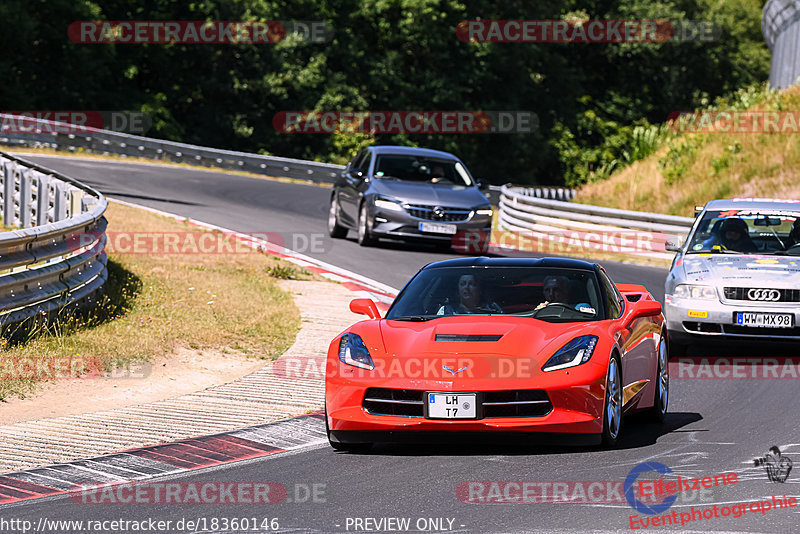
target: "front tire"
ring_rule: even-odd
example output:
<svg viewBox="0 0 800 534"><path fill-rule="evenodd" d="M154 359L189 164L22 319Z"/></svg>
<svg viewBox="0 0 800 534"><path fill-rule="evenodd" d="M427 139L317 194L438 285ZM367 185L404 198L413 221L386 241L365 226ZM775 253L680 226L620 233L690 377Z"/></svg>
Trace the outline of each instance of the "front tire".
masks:
<svg viewBox="0 0 800 534"><path fill-rule="evenodd" d="M622 386L621 369L617 355L613 355L610 360L607 372L603 416L602 442L605 447L612 448L617 444L622 427Z"/></svg>
<svg viewBox="0 0 800 534"><path fill-rule="evenodd" d="M372 447L372 443L344 443L332 441L328 421L327 410L325 410L324 414L326 433L330 446L336 451L355 453L361 453L369 451Z"/></svg>
<svg viewBox="0 0 800 534"><path fill-rule="evenodd" d="M333 195L330 202L328 220L328 231L331 238L345 238L349 230L345 227L340 225L338 216L339 208L335 195Z"/></svg>
<svg viewBox="0 0 800 534"><path fill-rule="evenodd" d="M656 380L654 396L654 405L649 414L651 420L658 423L663 423L668 409L669 391L669 370L668 366L669 350L670 344L664 332L660 339L658 347Z"/></svg>
<svg viewBox="0 0 800 534"><path fill-rule="evenodd" d="M376 240L372 234L370 228L368 212L366 203L362 203L359 211L358 228L358 244L361 246L370 246L375 244Z"/></svg>

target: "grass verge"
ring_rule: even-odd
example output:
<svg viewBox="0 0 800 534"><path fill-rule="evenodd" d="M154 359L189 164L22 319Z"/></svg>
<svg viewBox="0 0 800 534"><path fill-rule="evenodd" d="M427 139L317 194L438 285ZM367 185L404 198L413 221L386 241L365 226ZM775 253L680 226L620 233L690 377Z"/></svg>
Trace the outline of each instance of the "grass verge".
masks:
<svg viewBox="0 0 800 534"><path fill-rule="evenodd" d="M253 251L248 253L208 254L197 253L169 254L110 254L106 292L98 306L86 313L66 315L49 324L29 323L22 336L9 332L1 342L0 363L4 363L0 377L0 399L12 396L25 396L34 391L41 377L24 378L19 376L20 362L40 362L72 357L91 364L82 366L88 370L95 364L108 371L139 361L149 361L183 346L193 349L215 349L266 359L277 357L291 345L299 329L299 312L290 296L278 288L275 282L278 278L321 279L316 275L287 262ZM133 232L150 234L200 232L198 228L160 215L112 203L107 212L108 232ZM22 337L21 342L6 341Z"/></svg>
<svg viewBox="0 0 800 534"><path fill-rule="evenodd" d="M672 138L654 154L614 174L606 180L581 186L575 202L618 208L671 214L692 217L694 205L703 205L712 199L739 197L800 198L800 126L789 120L782 120L772 133L683 133ZM795 86L781 92L765 91L754 99L756 103L741 108L752 111L776 111L788 113L787 119L800 113L800 87ZM740 108L722 102L715 107L720 110Z"/></svg>

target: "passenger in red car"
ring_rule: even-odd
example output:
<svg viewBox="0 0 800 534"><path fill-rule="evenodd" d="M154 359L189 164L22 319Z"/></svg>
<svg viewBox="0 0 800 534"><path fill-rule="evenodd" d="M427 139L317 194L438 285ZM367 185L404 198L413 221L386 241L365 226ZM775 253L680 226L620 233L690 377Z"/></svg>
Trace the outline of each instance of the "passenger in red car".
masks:
<svg viewBox="0 0 800 534"><path fill-rule="evenodd" d="M437 313L439 315L465 314L488 313L502 313L500 307L494 302L489 301L488 296L485 292L479 279L474 274L466 274L459 277L458 286L459 304L454 310L452 306L446 304L441 307Z"/></svg>

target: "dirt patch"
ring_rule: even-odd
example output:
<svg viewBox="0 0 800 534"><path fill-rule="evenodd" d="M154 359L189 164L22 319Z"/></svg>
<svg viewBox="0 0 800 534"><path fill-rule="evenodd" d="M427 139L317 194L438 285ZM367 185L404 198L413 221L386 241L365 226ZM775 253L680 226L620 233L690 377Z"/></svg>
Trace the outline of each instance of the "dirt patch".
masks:
<svg viewBox="0 0 800 534"><path fill-rule="evenodd" d="M52 381L40 387L33 396L25 399L13 398L0 402L0 425L114 409L164 400L236 380L263 367L267 362L239 354L231 353L225 354L216 349L198 350L179 346L172 354L155 359L153 363L136 364L126 371L121 371L102 377Z"/></svg>

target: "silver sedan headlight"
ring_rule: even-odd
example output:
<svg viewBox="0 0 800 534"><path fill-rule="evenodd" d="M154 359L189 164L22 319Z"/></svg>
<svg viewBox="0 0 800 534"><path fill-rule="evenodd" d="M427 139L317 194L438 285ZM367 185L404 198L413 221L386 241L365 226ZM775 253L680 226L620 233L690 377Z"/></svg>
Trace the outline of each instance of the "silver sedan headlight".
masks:
<svg viewBox="0 0 800 534"><path fill-rule="evenodd" d="M709 286L686 284L681 284L676 287L672 297L676 298L699 299L704 300L713 300L718 298L714 287Z"/></svg>
<svg viewBox="0 0 800 534"><path fill-rule="evenodd" d="M374 201L375 206L378 208L391 211L402 211L403 209L401 204L399 200L393 199L386 197L376 197Z"/></svg>

